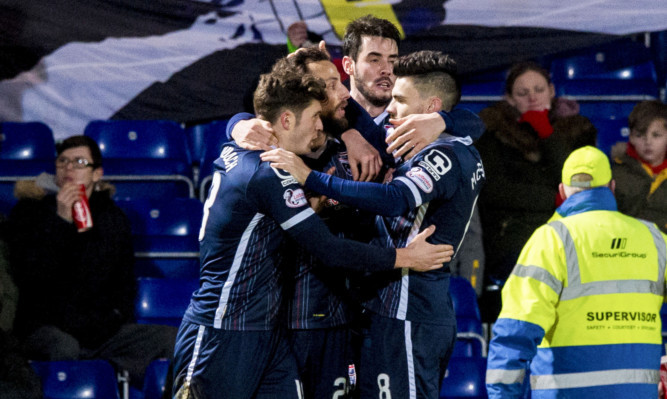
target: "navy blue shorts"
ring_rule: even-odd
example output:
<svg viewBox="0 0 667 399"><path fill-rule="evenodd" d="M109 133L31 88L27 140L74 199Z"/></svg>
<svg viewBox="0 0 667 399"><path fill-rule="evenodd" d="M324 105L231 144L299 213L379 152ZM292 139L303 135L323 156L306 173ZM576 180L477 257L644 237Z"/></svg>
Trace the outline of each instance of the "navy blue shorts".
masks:
<svg viewBox="0 0 667 399"><path fill-rule="evenodd" d="M351 333L347 325L325 329L291 330L291 345L297 360L300 375L304 390L304 399L323 399L346 398L350 389L348 378L348 367L355 364L355 357L351 345Z"/></svg>
<svg viewBox="0 0 667 399"><path fill-rule="evenodd" d="M186 322L183 322L178 333L174 357L174 393L176 398L205 399L230 398L239 399L284 399L298 399L302 397L296 362L284 333L273 331L232 331L216 329Z"/></svg>
<svg viewBox="0 0 667 399"><path fill-rule="evenodd" d="M424 399L438 399L441 385L456 340L456 326L447 326L399 320L380 316L371 312L369 328L364 331L364 338L361 350L361 362L358 374L361 398Z"/></svg>

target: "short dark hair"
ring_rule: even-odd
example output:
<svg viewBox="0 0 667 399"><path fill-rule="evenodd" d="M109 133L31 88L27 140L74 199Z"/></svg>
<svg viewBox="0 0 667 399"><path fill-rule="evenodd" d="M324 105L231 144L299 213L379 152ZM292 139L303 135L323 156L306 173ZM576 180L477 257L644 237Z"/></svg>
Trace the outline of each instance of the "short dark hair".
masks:
<svg viewBox="0 0 667 399"><path fill-rule="evenodd" d="M261 75L259 83L254 95L253 103L256 115L272 123L276 121L282 110L287 109L293 112L299 119L303 110L308 107L313 100L321 102L327 100L326 87L324 81L310 74L304 74L294 68L287 58L282 58L274 66L271 72Z"/></svg>
<svg viewBox="0 0 667 399"><path fill-rule="evenodd" d="M518 63L514 64L508 71L505 83L505 93L511 96L514 83L520 76L529 71L533 71L543 76L546 80L548 84L552 84L551 80L550 73L544 68L539 64L533 61L525 61Z"/></svg>
<svg viewBox="0 0 667 399"><path fill-rule="evenodd" d="M667 129L667 105L658 100L648 100L637 103L628 117L628 126L631 132L635 131L642 135L646 133L650 124L657 119L662 119Z"/></svg>
<svg viewBox="0 0 667 399"><path fill-rule="evenodd" d="M77 136L72 136L65 139L61 142L56 145L56 152L58 157L62 152L71 148L80 147L87 147L90 151L93 163L93 170L102 166L102 155L99 147L96 141L89 136L81 135L75 135Z"/></svg>
<svg viewBox="0 0 667 399"><path fill-rule="evenodd" d="M309 47L307 48L302 48L288 57L287 56L287 60L292 66L303 74L309 73L308 64L316 62L325 61L331 61L327 53L323 51L316 47ZM282 66L277 63L274 68Z"/></svg>
<svg viewBox="0 0 667 399"><path fill-rule="evenodd" d="M434 95L440 98L442 102L442 109L449 111L459 102L461 95L461 83L458 75L456 62L452 57L439 51L424 50L405 55L398 58L394 64L393 72L398 77L411 77L418 92L422 95Z"/></svg>
<svg viewBox="0 0 667 399"><path fill-rule="evenodd" d="M400 47L401 36L399 31L393 23L385 19L378 18L372 15L366 15L351 22L347 25L342 46L343 54L350 57L356 62L362 43L362 38L365 36L369 37L374 36L391 39L396 42L397 48Z"/></svg>

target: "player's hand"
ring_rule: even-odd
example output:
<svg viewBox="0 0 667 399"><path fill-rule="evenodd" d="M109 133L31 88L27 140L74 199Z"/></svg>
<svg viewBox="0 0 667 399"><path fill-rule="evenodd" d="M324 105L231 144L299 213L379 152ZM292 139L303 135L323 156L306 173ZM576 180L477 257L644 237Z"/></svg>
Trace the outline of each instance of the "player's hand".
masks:
<svg viewBox="0 0 667 399"><path fill-rule="evenodd" d="M435 226L431 225L416 236L406 248L397 249L396 267L405 267L420 272L433 270L441 268L445 262L451 261L454 251L452 246L448 244L440 244L436 245L430 244L425 240L435 231ZM401 251L405 251L404 255Z"/></svg>
<svg viewBox="0 0 667 399"><path fill-rule="evenodd" d="M382 161L379 152L370 144L363 137L356 129L349 129L340 136L347 148L348 160L354 181L370 181L375 179L381 171Z"/></svg>
<svg viewBox="0 0 667 399"><path fill-rule="evenodd" d="M271 124L267 121L256 118L253 119L240 121L235 125L231 134L232 137L240 147L249 150L269 150L278 143L277 138Z"/></svg>
<svg viewBox="0 0 667 399"><path fill-rule="evenodd" d="M306 179L312 170L308 167L305 164L301 158L292 152L280 148L261 153L260 158L264 161L270 162L272 167L282 169L291 174L301 185L305 184Z"/></svg>
<svg viewBox="0 0 667 399"><path fill-rule="evenodd" d="M392 153L396 150L395 157L402 157L406 160L408 160L439 137L446 127L444 119L436 112L425 114L414 114L401 118L388 120L395 128L393 133L386 138L388 145L387 152Z"/></svg>
<svg viewBox="0 0 667 399"><path fill-rule="evenodd" d="M72 214L72 207L74 203L80 200L79 185L72 183L65 183L61 188L58 193L56 197L57 208L56 209L58 215L64 220L70 223L74 222L73 221Z"/></svg>

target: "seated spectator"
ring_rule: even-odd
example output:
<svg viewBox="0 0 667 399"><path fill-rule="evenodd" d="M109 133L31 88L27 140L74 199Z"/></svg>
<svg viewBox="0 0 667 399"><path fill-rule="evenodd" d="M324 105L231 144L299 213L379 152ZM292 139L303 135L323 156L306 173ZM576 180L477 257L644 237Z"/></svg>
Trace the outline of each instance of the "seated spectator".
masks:
<svg viewBox="0 0 667 399"><path fill-rule="evenodd" d="M571 151L585 145L596 145L596 129L588 119L578 114L578 104L572 101L555 98L555 89L546 70L536 63L524 62L510 67L505 84L504 100L482 110L479 114L488 129L475 145L480 152L486 173L487 183L480 195L479 208L485 248L485 274L487 282L501 284L507 279L515 264L521 249L534 230L549 219L561 201L558 195L558 187L562 165ZM498 295L493 301L497 309L490 311L496 315L501 303ZM490 310L492 303L485 307Z"/></svg>
<svg viewBox="0 0 667 399"><path fill-rule="evenodd" d="M38 399L42 397L41 386L38 376L30 366L27 360L20 354L17 340L12 334L18 292L8 269L8 254L6 242L7 226L6 217L0 213L0 399Z"/></svg>
<svg viewBox="0 0 667 399"><path fill-rule="evenodd" d="M663 232L667 232L667 105L656 100L639 102L630 114L628 120L630 132L629 142L624 153L614 157L612 164L612 170L616 184L616 195L619 211L635 217L656 223Z"/></svg>
<svg viewBox="0 0 667 399"><path fill-rule="evenodd" d="M112 200L110 188L102 180L103 173L101 152L96 142L87 136L74 136L65 140L57 147L56 176L42 175L37 180L17 184L15 194L20 199L10 213L9 226L10 266L20 294L14 329L26 356L33 360L105 359L129 374L131 384L141 386L145 369L152 359L172 356L176 331L175 327L132 324L136 286L133 270L133 252L129 220ZM79 186L84 185L89 202L93 225L89 230L79 232L72 220L72 205L80 199Z"/></svg>

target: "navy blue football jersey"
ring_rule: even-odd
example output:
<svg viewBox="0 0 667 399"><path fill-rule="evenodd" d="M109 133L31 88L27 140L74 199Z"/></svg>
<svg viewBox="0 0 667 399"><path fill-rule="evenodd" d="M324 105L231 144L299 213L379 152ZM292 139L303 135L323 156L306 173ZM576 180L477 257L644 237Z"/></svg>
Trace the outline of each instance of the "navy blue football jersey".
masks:
<svg viewBox="0 0 667 399"><path fill-rule="evenodd" d="M407 246L416 234L432 224L436 226L436 232L429 238L428 242L451 244L457 250L466 232L476 201L485 178L483 166L478 151L465 140L450 136L442 136L406 162L399 165L392 175L392 181L385 185L345 181L321 174L311 173L306 182L306 187L339 200L352 206L356 206L380 214L376 221L378 232L376 243L385 247L399 248ZM385 317L447 325L455 323L449 291L449 268L447 264L442 269L421 273L411 272L406 269L391 271L371 276L378 294L365 302L364 306Z"/></svg>
<svg viewBox="0 0 667 399"><path fill-rule="evenodd" d="M233 143L223 145L220 158L215 161L213 181L206 201L200 234L200 288L193 294L190 305L184 316L184 320L202 325L229 330L271 330L276 324L282 298L281 246L286 234L329 266L338 267L357 264L351 260L360 260L358 267L371 270L391 270L395 261L395 252L334 237L310 207L302 188L287 172L272 168L258 157L261 152L244 150Z"/></svg>

